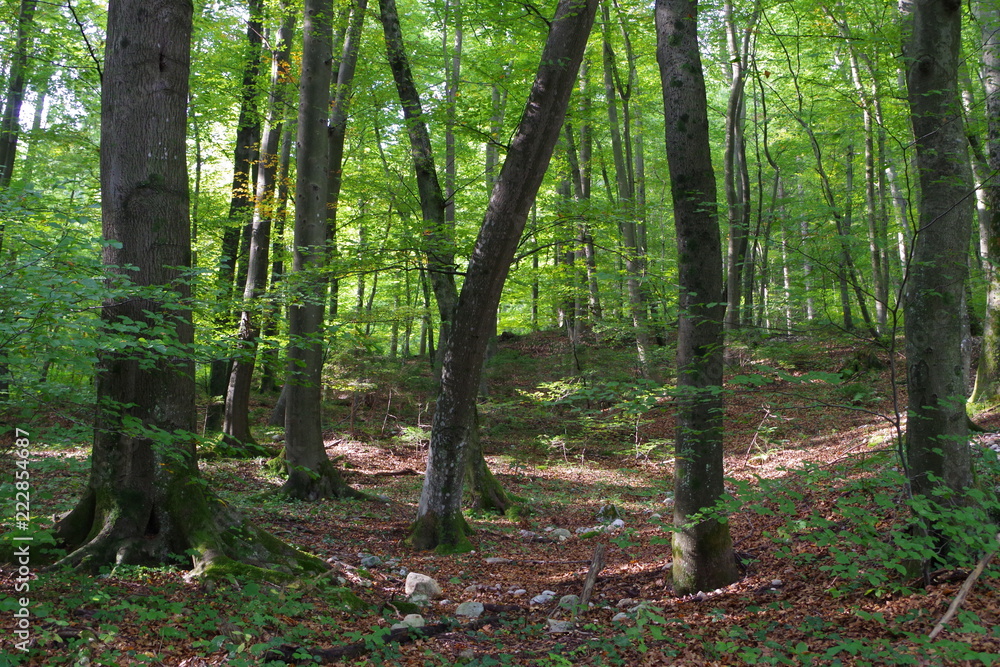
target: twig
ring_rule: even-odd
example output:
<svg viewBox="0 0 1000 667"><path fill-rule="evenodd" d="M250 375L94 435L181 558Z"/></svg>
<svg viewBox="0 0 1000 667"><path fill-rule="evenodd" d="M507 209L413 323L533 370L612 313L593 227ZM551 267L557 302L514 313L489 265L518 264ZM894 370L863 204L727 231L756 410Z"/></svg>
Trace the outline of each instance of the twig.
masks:
<svg viewBox="0 0 1000 667"><path fill-rule="evenodd" d="M952 618L956 613L967 597L971 590L973 585L993 557L996 553L996 546L982 557L973 572L969 574L947 611L928 636L929 640L933 640L944 630L945 626ZM996 538L1000 544L1000 533L997 533Z"/></svg>

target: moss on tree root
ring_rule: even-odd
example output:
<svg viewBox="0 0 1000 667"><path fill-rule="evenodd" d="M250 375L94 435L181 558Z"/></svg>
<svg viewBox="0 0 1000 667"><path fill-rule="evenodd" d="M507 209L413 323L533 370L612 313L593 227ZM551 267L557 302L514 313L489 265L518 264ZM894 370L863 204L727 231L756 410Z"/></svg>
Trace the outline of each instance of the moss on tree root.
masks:
<svg viewBox="0 0 1000 667"><path fill-rule="evenodd" d="M433 550L439 554L466 553L475 547L467 537L473 531L460 512L450 516L444 517L428 514L418 518L411 527L409 535L406 539L406 543L417 549L424 550Z"/></svg>

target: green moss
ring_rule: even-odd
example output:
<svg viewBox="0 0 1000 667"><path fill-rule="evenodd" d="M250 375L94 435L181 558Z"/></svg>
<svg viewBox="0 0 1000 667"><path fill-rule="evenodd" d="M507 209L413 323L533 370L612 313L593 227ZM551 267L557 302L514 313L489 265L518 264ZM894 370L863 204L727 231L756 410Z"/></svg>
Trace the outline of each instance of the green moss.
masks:
<svg viewBox="0 0 1000 667"><path fill-rule="evenodd" d="M215 556L201 573L201 579L209 581L225 581L231 578L241 581L264 581L277 584L284 584L296 579L295 575L278 571L274 569L263 568L234 560L226 556Z"/></svg>
<svg viewBox="0 0 1000 667"><path fill-rule="evenodd" d="M432 550L439 554L446 554L463 553L473 550L474 546L467 537L472 531L461 512L448 517L440 518L432 514L428 514L420 518L412 525L410 533L406 541L412 547L423 550Z"/></svg>

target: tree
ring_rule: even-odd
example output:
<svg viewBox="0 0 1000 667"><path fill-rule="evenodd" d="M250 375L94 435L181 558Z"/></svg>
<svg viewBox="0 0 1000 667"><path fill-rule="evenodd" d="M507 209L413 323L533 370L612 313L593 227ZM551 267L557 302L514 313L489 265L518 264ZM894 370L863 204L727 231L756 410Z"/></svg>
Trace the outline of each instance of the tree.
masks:
<svg viewBox="0 0 1000 667"><path fill-rule="evenodd" d="M282 22L278 32L277 47L272 54L270 92L257 173L254 208L247 261L247 271L237 335L241 348L233 362L226 397L223 431L226 443L239 451L254 444L249 422L249 405L252 380L261 326L259 300L267 281L275 182L279 164L278 151L287 100L286 90L289 82L289 55L294 22L293 15L283 6Z"/></svg>
<svg viewBox="0 0 1000 667"><path fill-rule="evenodd" d="M120 295L106 302L101 313L107 337L124 330L134 339L101 354L97 370L98 413L89 482L80 503L57 523L57 533L71 551L61 562L95 571L103 565L165 562L191 552L198 573L229 571L234 560L262 567L296 567L323 570L322 562L297 551L268 536L209 493L199 477L195 449L195 391L192 352L193 333L187 272L191 257L186 160L186 124L192 7L188 0L113 0L109 5L101 117L101 171L104 254L111 289ZM147 355L134 351L147 349L138 336L154 337L157 343Z"/></svg>
<svg viewBox="0 0 1000 667"><path fill-rule="evenodd" d="M5 188L10 185L13 174L16 151L20 133L20 112L23 100L27 77L28 49L37 0L22 0L18 17L17 36L15 48L8 75L8 83L2 118L0 122L0 188Z"/></svg>
<svg viewBox="0 0 1000 667"><path fill-rule="evenodd" d="M908 40L904 33L904 55L907 65L908 98L916 146L920 190L918 231L915 236L904 297L908 398L908 416L905 451L908 476L913 494L931 497L936 489L945 488L960 496L972 483L972 476L962 368L962 313L974 198L957 81L961 37L962 3L957 0L914 0Z"/></svg>
<svg viewBox="0 0 1000 667"><path fill-rule="evenodd" d="M467 525L461 513L462 480L484 356L505 281L533 203L560 134L567 107L597 9L598 0L560 0L551 24L537 73L520 122L491 195L454 314L454 324L444 352L441 381L433 423L427 469L415 523L408 539L416 548L449 550L468 549Z"/></svg>
<svg viewBox="0 0 1000 667"><path fill-rule="evenodd" d="M346 484L326 454L322 431L322 398L323 338L325 281L323 275L327 254L327 218L329 150L328 113L331 72L333 22L331 6L320 0L307 0L305 7L302 66L299 88L299 113L297 133L297 168L295 206L294 246L291 277L294 299L289 308L288 370L285 429L285 454L288 476L281 490L292 497L310 500L326 497L360 496Z"/></svg>
<svg viewBox="0 0 1000 667"><path fill-rule="evenodd" d="M720 501L724 491L722 435L723 303L722 251L716 202L716 183L711 161L706 95L697 35L697 0L656 0L657 55L664 99L666 149L671 181L678 254L679 313L677 355L678 410L675 449L675 490L673 552L674 587L680 594L710 590L732 583L738 576L728 524L717 519L699 520L691 526L693 516Z"/></svg>
<svg viewBox="0 0 1000 667"><path fill-rule="evenodd" d="M984 233L985 249L985 269L988 282L987 301L981 354L977 370L975 386L971 398L974 402L991 402L1000 399L1000 182L996 175L1000 169L1000 33L1000 9L994 1L980 0L975 4L982 40L982 59L981 70L986 92L987 128L986 154L989 168L993 175L984 182L987 218Z"/></svg>

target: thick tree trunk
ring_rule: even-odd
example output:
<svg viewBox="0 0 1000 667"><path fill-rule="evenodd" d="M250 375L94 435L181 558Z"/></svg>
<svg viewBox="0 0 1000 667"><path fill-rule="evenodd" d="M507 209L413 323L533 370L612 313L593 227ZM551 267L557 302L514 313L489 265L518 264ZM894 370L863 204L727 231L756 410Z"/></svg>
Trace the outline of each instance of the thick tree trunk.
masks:
<svg viewBox="0 0 1000 667"><path fill-rule="evenodd" d="M101 165L103 234L118 243L105 245L104 261L112 272L129 264L139 270L128 272L139 294L106 302L101 317L110 328L125 320L171 332L171 355L103 352L98 365L98 414L90 477L81 502L57 523L57 533L71 550L61 562L94 571L104 565L124 563L194 562L196 573L209 576L247 573L254 566L272 569L323 571L324 564L279 542L243 519L208 492L198 475L194 445L195 403L192 319L186 305L191 293L184 274L191 257L185 139L192 7L187 0L113 0L109 5L103 89ZM161 289L174 293L170 303L160 300ZM145 287L158 287L155 298Z"/></svg>
<svg viewBox="0 0 1000 667"><path fill-rule="evenodd" d="M287 399L285 427L285 449L289 475L281 491L291 497L308 500L359 495L344 482L326 454L322 430L322 390L324 299L315 295L325 293L322 274L326 263L329 138L327 120L331 76L332 20L329 4L318 0L306 0L305 9L302 66L299 89L299 116L297 132L297 163L296 202L292 272L296 287L289 310L289 329Z"/></svg>
<svg viewBox="0 0 1000 667"><path fill-rule="evenodd" d="M427 470L416 519L408 541L416 547L425 549L454 550L468 549L467 526L461 512L462 486L470 432L483 360L503 287L532 205L556 145L599 0L562 0L557 8L528 101L490 199L455 312L454 327L445 350L440 389L433 424Z"/></svg>
<svg viewBox="0 0 1000 667"><path fill-rule="evenodd" d="M962 309L974 202L967 149L957 85L962 6L958 0L914 0L911 38L903 45L908 67L908 95L916 145L920 187L919 228L915 238L904 303L909 405L906 439L907 468L913 494L930 497L942 486L958 494L953 500L959 500L972 481L962 369Z"/></svg>
<svg viewBox="0 0 1000 667"><path fill-rule="evenodd" d="M664 104L667 157L671 178L678 248L679 320L677 363L678 381L678 405L676 446L673 569L675 590L682 594L710 590L733 583L738 577L728 524L712 518L688 527L691 516L714 505L723 496L722 401L723 345L722 252L708 130L707 105L697 34L697 0L656 0L657 56L661 74Z"/></svg>

